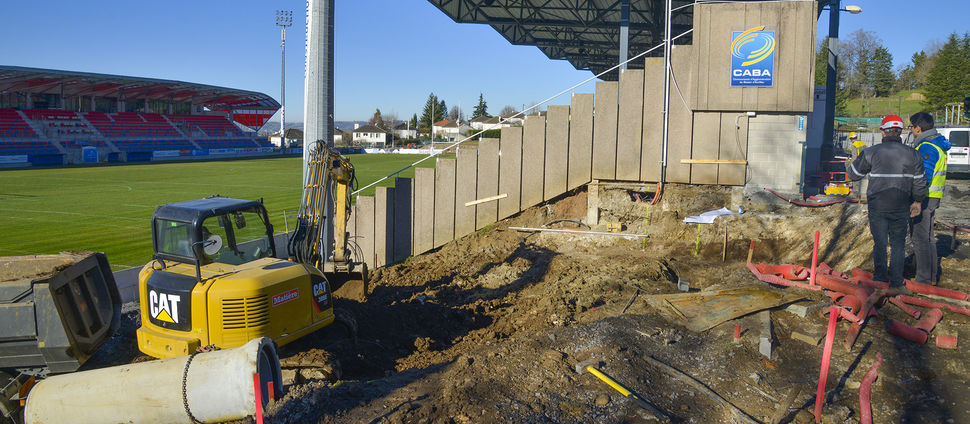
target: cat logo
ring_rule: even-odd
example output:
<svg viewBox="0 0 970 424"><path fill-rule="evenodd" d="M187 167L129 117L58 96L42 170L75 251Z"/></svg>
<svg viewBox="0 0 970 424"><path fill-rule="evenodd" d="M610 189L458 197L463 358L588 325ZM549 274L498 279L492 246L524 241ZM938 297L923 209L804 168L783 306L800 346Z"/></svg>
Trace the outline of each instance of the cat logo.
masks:
<svg viewBox="0 0 970 424"><path fill-rule="evenodd" d="M175 295L162 293L158 293L154 290L149 290L149 310L151 317L159 321L177 324L179 323L178 305L181 299L180 295Z"/></svg>

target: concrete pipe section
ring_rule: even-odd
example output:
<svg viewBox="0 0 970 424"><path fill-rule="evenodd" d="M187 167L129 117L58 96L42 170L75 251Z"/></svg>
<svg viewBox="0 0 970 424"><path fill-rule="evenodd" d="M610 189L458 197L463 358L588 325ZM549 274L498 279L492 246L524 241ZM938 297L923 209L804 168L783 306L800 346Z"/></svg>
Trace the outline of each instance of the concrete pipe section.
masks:
<svg viewBox="0 0 970 424"><path fill-rule="evenodd" d="M220 422L239 419L256 414L255 374L259 375L261 410L269 398L268 383L272 383L275 398L280 395L281 373L278 356L270 339L259 337L238 348L61 375L50 377L38 383L29 394L24 412L26 424L55 423L171 423Z"/></svg>

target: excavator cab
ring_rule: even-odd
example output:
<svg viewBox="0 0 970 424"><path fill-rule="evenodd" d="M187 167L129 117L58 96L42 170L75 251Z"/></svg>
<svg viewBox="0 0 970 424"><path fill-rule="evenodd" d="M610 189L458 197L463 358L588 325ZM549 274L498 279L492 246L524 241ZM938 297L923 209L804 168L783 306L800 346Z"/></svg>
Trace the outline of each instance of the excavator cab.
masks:
<svg viewBox="0 0 970 424"><path fill-rule="evenodd" d="M152 219L153 243L156 259L204 265L215 262L233 265L237 265L263 258L277 256L272 227L265 208L260 202L217 197L200 199L165 205L157 209Z"/></svg>
<svg viewBox="0 0 970 424"><path fill-rule="evenodd" d="M162 358L191 354L201 347L212 345L221 348L235 348L257 337L269 337L280 346L335 322L330 285L322 271L313 266L278 258L273 232L266 210L261 202L220 197L210 197L159 206L152 218L154 260L143 267L139 275L139 292L142 325L137 331L139 350L151 356Z"/></svg>

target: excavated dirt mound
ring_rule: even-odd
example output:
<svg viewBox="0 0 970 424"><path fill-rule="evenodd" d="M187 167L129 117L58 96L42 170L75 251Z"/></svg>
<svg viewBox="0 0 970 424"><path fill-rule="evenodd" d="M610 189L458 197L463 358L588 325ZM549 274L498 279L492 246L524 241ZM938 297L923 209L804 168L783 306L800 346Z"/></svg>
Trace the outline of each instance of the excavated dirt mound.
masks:
<svg viewBox="0 0 970 424"><path fill-rule="evenodd" d="M738 318L699 333L688 330L684 319L648 305L646 296L678 293L677 280L686 280L693 291L756 285L764 290L791 293L759 283L744 265L751 239L755 241L754 262L810 264L813 232L821 233L820 259L838 270L871 269L871 244L864 205L843 204L817 209L796 207L766 192L744 193L734 188L668 186L656 206L638 200L652 196L620 189L600 190L600 223L593 231L605 231L607 222L621 223L624 232L650 235L645 239L593 235L517 232L509 226L536 227L560 219L587 220L587 192L578 191L424 254L374 272L366 300L339 299L336 306L354 317L359 331L356 344L343 327L336 324L280 349L280 358L288 367L284 396L267 407L266 422L277 423L631 423L656 421L655 416L578 366L592 364L678 422L709 423L754 420L767 423L794 390L790 409L780 409L781 422L811 422L822 347L791 338L794 332L820 338L828 321L816 310L802 318L777 307L771 311L773 352L770 360L759 353L760 324L755 314ZM849 351L841 343L848 326L840 322L828 380L823 423L859 422L858 384L880 352L885 361L871 390L875 422L970 422L970 400L966 396L970 363L962 345L956 351L939 348L932 343L936 335L957 335L959 340L970 340L970 317L947 311L925 346L888 335L881 326L889 317L914 325L916 321L892 306L883 306ZM970 268L970 235L959 236L954 250L950 232L938 231L944 287L967 291ZM114 362L137 355L133 333L138 311L129 311L121 332L107 345ZM712 225L684 224L683 218L723 207L736 212L739 205L744 213L721 217ZM970 198L945 199L940 219L964 219ZM804 305L829 303L822 293L798 293L807 296ZM572 222L559 222L549 227L587 229ZM733 341L735 323L743 328L740 341ZM956 181L965 192L967 181Z"/></svg>
<svg viewBox="0 0 970 424"><path fill-rule="evenodd" d="M576 364L597 364L601 370L679 422L732 422L731 403L757 421L769 421L791 390L798 389L789 409L780 412L784 422L810 422L822 348L790 338L793 332L821 337L827 321L816 311L802 318L780 309L772 310L774 352L770 361L759 353L759 324L754 316L741 317L700 333L687 331L684 320L646 305L644 296L677 292L677 278L688 280L692 291L759 284L744 266L750 240L756 240L754 262L810 264L813 231L821 232L821 259L837 269L871 268L871 246L864 206L847 204L815 209L796 207L765 192L747 195L732 189L669 186L660 203L651 207L626 190L601 191L601 224L592 230L605 231L605 222L621 222L625 232L650 234L647 240L559 233L525 233L509 230L509 226L536 227L558 219L586 220L586 192L575 193L427 253L374 273L366 302L345 301L340 304L355 316L360 329L357 345L331 328L299 343L326 349L340 362L342 380L310 379L287 387L286 395L269 407L267 422L384 423L474 423L507 422L606 423L650 422L654 416L589 373L576 373ZM969 317L948 312L923 347L887 334L880 325L889 317L915 324L897 309L885 306L880 319L865 328L851 351L840 345L848 324L840 324L833 355L824 414L824 422L859 422L858 385L879 351L886 360L872 391L874 417L881 422L970 422L970 404L964 395L970 363L963 351L938 349L931 341L936 334L954 334L966 339ZM943 249L944 286L967 291L970 246L959 244L956 250ZM683 218L722 207L735 211L739 205L745 213L721 218L713 225L683 224ZM300 356L304 346L285 346L282 354ZM806 293L808 304L826 302L819 294ZM735 323L745 329L739 342L732 341ZM724 401L708 396L697 384L715 391ZM572 223L556 223L553 228L576 228ZM673 378L668 366L684 374ZM949 243L941 231L941 246Z"/></svg>

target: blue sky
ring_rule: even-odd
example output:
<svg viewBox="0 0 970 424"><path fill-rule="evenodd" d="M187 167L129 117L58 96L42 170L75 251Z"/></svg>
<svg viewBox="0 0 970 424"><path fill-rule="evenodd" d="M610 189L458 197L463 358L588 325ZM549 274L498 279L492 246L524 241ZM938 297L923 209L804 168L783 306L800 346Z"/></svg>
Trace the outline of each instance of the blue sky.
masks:
<svg viewBox="0 0 970 424"><path fill-rule="evenodd" d="M305 1L293 0L120 1L0 0L0 8L6 18L0 28L0 64L183 80L263 92L280 98L280 31L274 24L275 9L294 10L294 22L287 34L287 121L302 121L304 54ZM335 51L335 114L337 120L367 120L377 107L402 119L418 113L432 90L450 106L459 105L469 113L482 91L492 114L508 104L518 108L548 97L592 75L588 72L575 70L565 61L550 61L535 47L513 46L488 26L455 23L425 0L336 0ZM943 40L950 32L970 30L966 22L970 7L966 0L931 0L918 3L923 10L917 10L911 0L846 0L843 4L856 4L865 9L861 15L842 14L840 34L844 37L859 28L875 31L894 55L897 64L905 64L911 55L933 40ZM827 15L819 21L819 34L827 33ZM576 91L592 92L592 82ZM552 104L569 104L567 95Z"/></svg>

